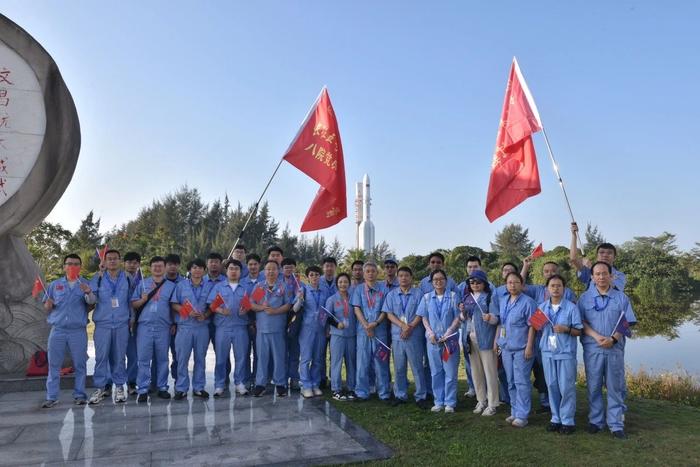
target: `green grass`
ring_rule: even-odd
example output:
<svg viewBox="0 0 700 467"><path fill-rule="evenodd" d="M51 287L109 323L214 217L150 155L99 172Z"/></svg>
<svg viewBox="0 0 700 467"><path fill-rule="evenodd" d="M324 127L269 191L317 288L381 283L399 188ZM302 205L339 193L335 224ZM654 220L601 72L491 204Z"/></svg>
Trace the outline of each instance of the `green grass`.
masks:
<svg viewBox="0 0 700 467"><path fill-rule="evenodd" d="M335 407L393 449L395 454L390 460L367 463L371 465L552 465L700 465L700 409L669 402L635 398L628 400L625 429L629 438L623 441L615 440L607 431L592 435L586 433L588 404L584 387L577 390L577 432L568 436L546 432L545 428L549 421L549 414L532 415L529 420L530 425L523 429L513 428L503 420L509 413L509 408L503 405L495 417L483 417L471 413L476 400L460 397L456 414L433 413L418 409L413 403L394 408L374 399L366 403L340 402L331 400ZM464 380L460 380L460 395L466 390ZM538 406L536 393L533 393L533 405Z"/></svg>

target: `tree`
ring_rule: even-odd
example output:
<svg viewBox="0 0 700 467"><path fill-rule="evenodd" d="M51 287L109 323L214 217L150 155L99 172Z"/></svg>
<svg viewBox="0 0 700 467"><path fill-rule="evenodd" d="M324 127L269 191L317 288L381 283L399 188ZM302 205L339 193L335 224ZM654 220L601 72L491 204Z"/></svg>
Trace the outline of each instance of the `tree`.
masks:
<svg viewBox="0 0 700 467"><path fill-rule="evenodd" d="M67 249L73 252L78 252L86 250L92 250L102 244L103 236L99 233L100 225L100 219L95 220L92 209L82 221L78 229L69 240L67 244Z"/></svg>
<svg viewBox="0 0 700 467"><path fill-rule="evenodd" d="M346 272L350 273L352 268L352 263L357 260L364 261L366 260L366 255L364 250L360 248L361 249L349 249L346 254L342 261L342 270Z"/></svg>
<svg viewBox="0 0 700 467"><path fill-rule="evenodd" d="M606 242L606 241L602 234L598 229L598 225L594 226L589 222L587 225L585 233L585 243L584 248L586 252L595 250L597 247L599 245Z"/></svg>
<svg viewBox="0 0 700 467"><path fill-rule="evenodd" d="M65 229L59 224L54 224L44 221L37 226L25 237L25 241L30 252L47 279L52 279L61 275L63 266L62 262L66 252L66 245L72 236L71 232Z"/></svg>
<svg viewBox="0 0 700 467"><path fill-rule="evenodd" d="M496 234L495 241L491 243L491 247L498 257L499 263L512 262L518 264L522 259L530 254L534 245L528 238L528 229L524 229L520 224L509 224Z"/></svg>

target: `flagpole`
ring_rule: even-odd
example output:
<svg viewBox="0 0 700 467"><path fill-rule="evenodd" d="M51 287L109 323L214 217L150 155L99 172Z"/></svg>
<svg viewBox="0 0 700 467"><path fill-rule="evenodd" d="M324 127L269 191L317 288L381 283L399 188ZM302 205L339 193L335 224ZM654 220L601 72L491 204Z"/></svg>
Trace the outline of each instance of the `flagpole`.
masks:
<svg viewBox="0 0 700 467"><path fill-rule="evenodd" d="M549 155L552 162L554 172L557 178L561 189L563 193L564 198L569 211L572 223L575 223L575 219L572 210L568 197L567 193L564 186L563 180L560 174L559 169L553 154L544 126L542 124L542 132ZM580 234L577 230L577 235L582 255L582 256L586 256L583 248L583 243L580 238Z"/></svg>

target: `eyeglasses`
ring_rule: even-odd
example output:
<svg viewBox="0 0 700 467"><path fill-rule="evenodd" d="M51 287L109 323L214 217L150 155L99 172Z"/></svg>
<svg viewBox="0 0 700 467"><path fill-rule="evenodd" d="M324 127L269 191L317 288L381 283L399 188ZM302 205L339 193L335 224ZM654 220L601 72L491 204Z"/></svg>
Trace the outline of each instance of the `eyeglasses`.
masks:
<svg viewBox="0 0 700 467"><path fill-rule="evenodd" d="M80 266L81 264L77 262L67 262L63 264L66 266Z"/></svg>
<svg viewBox="0 0 700 467"><path fill-rule="evenodd" d="M431 281L436 282L443 282L447 279L443 278L435 278Z"/></svg>

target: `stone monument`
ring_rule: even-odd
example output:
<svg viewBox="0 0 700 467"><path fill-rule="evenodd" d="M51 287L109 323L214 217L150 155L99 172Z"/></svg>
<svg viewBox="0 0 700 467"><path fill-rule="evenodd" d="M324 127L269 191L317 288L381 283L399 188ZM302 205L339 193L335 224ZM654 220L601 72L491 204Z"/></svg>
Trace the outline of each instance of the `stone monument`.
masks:
<svg viewBox="0 0 700 467"><path fill-rule="evenodd" d="M0 15L0 379L25 376L29 360L35 351L46 348L48 329L45 313L40 303L31 296L34 279L41 274L22 238L47 216L68 186L76 167L80 146L80 127L75 106L56 64L44 48L24 30L4 16Z"/></svg>

